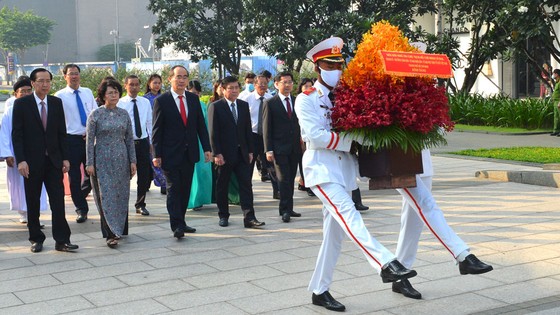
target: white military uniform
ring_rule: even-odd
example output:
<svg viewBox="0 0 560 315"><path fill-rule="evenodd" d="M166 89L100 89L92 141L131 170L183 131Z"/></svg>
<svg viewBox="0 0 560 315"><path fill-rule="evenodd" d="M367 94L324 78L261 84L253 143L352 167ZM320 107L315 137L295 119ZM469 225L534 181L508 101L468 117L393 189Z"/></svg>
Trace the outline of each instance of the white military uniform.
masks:
<svg viewBox="0 0 560 315"><path fill-rule="evenodd" d="M419 241L424 225L427 226L430 231L451 255L456 259L461 255L464 258L469 252L469 247L456 234L451 228L446 221L441 210L434 199L431 191L432 185L433 168L429 149L422 150L422 157L424 173L416 176L417 187L396 189L403 197L403 204L401 218L401 226L396 253L399 261L407 268L411 268L416 257Z"/></svg>
<svg viewBox="0 0 560 315"><path fill-rule="evenodd" d="M395 259L395 255L373 238L365 226L360 213L356 209L349 193L357 187L356 179L357 169L354 156L349 153L351 140L340 136L336 133L331 131L331 120L330 116L332 105L328 97L329 89L317 81L314 86L315 90L307 94L301 93L296 99L294 108L299 119L302 137L306 143L307 147L302 160L303 170L306 183L323 203L323 242L320 249L314 273L309 285L309 290L316 294L321 294L329 289L337 259L340 253L343 237L347 236L360 248L368 261L379 273L382 267Z"/></svg>

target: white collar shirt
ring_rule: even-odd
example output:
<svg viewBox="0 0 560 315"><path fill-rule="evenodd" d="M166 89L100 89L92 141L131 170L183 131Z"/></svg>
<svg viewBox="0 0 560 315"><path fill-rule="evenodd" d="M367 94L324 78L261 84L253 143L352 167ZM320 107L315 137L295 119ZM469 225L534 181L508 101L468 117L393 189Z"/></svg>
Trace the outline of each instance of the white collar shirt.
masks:
<svg viewBox="0 0 560 315"><path fill-rule="evenodd" d="M290 95L287 96L280 93L278 93L278 95L281 100L285 110L288 112L286 100L286 98L290 98L290 109L293 114L293 105L294 105Z"/></svg>
<svg viewBox="0 0 560 315"><path fill-rule="evenodd" d="M75 90L68 86L67 85L64 89L57 91L54 95L58 97L62 100L66 124L67 133L71 135L85 135L87 127L82 125L80 113L76 99ZM86 116L87 118L93 110L98 107L92 92L89 88L80 86L77 90L80 96Z"/></svg>
<svg viewBox="0 0 560 315"><path fill-rule="evenodd" d="M137 137L135 130L136 127L134 117L134 106L133 99L128 94L119 100L117 106L127 111L131 120L132 126L133 139L136 140L150 138L151 140L152 132L152 109L149 100L143 97L138 96L135 98L138 110L140 122L142 133L140 137Z"/></svg>
<svg viewBox="0 0 560 315"><path fill-rule="evenodd" d="M260 105L260 99L261 95L258 94L255 89L255 91L251 92L247 98L246 101L248 102L249 106L250 113L251 117L252 129L253 134L258 132L259 117ZM265 93L262 97L264 98L263 103L264 101L273 97L270 93Z"/></svg>
<svg viewBox="0 0 560 315"><path fill-rule="evenodd" d="M171 93L176 104L177 108L180 114L181 110L180 101L179 96L183 96L183 101L186 115L187 115L188 118L188 109L185 93L181 94L176 93L173 89L170 89Z"/></svg>
<svg viewBox="0 0 560 315"><path fill-rule="evenodd" d="M44 100L42 100L38 97L36 93L35 92L33 93L36 103L36 105L38 109L39 116L41 115L42 105L39 103L44 102L47 113L48 115L48 110L47 97L45 96Z"/></svg>

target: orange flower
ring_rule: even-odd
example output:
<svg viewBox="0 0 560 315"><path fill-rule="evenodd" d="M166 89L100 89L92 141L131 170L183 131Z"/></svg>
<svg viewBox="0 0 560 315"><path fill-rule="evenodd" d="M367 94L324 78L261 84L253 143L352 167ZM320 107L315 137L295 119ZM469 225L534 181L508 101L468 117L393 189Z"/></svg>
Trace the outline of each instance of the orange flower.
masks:
<svg viewBox="0 0 560 315"><path fill-rule="evenodd" d="M408 40L399 29L399 28L390 24L386 20L373 24L371 30L363 35L362 42L358 45L356 53L354 57L348 64L342 76L343 83L353 88L357 88L368 82L385 80L389 76L394 83L401 81L402 78L385 74L383 70L383 65L379 51L381 50L392 51L403 51L407 52L419 50L409 44Z"/></svg>

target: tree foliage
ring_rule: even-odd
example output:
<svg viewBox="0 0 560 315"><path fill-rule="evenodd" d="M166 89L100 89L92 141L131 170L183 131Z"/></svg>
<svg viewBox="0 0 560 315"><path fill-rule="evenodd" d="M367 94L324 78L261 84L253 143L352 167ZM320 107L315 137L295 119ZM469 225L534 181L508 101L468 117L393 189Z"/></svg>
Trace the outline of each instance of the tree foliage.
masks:
<svg viewBox="0 0 560 315"><path fill-rule="evenodd" d="M130 62L131 59L136 57L136 51L135 44L131 42L124 43L119 43L119 58L125 61ZM115 44L108 44L99 48L96 55L98 61L111 61L115 59Z"/></svg>
<svg viewBox="0 0 560 315"><path fill-rule="evenodd" d="M23 61L25 51L32 47L48 43L51 37L51 31L56 23L48 18L36 15L31 11L20 12L16 7L12 11L7 7L3 7L0 11L0 47L4 52L9 51L15 52L18 56L21 64Z"/></svg>
<svg viewBox="0 0 560 315"><path fill-rule="evenodd" d="M252 42L244 37L244 0L151 0L147 8L159 16L153 28L153 32L157 35L156 46L160 48L167 44L173 44L176 49L188 53L194 62L204 59L212 58L213 66L222 66L231 74L238 74L242 55L250 55Z"/></svg>

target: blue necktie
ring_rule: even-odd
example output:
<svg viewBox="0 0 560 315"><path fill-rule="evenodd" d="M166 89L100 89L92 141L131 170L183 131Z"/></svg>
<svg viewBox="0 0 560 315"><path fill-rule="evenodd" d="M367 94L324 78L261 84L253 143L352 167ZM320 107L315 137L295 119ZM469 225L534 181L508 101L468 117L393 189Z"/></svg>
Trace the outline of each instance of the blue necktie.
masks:
<svg viewBox="0 0 560 315"><path fill-rule="evenodd" d="M82 126L86 126L86 121L87 119L83 104L81 99L79 95L79 91L78 90L74 90L74 94L76 95L76 99L77 105L79 112Z"/></svg>

